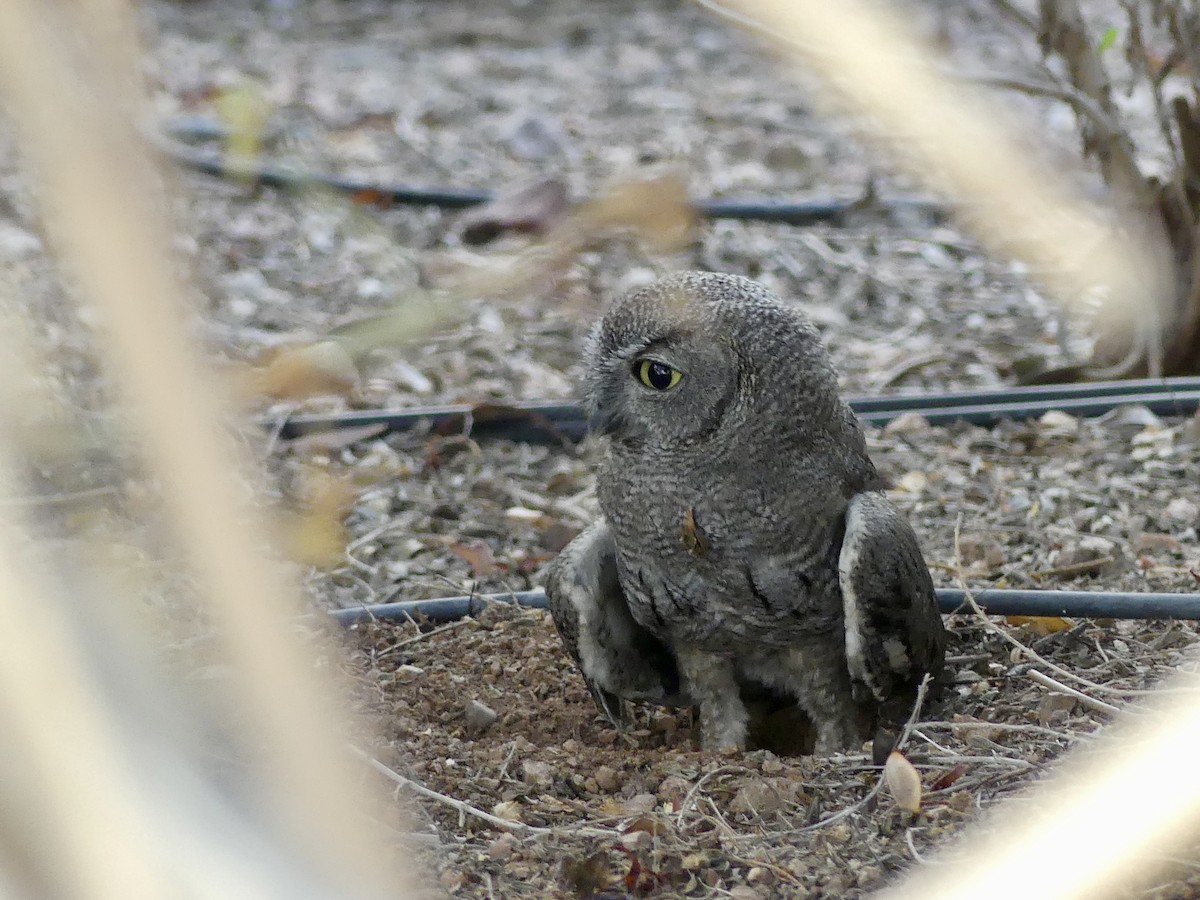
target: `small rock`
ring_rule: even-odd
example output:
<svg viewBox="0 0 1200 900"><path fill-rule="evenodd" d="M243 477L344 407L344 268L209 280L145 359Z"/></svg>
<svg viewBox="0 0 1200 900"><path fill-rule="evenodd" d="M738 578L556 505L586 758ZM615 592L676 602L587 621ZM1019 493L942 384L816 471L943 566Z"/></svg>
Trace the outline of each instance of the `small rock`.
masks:
<svg viewBox="0 0 1200 900"><path fill-rule="evenodd" d="M510 128L509 132L505 137L505 142L513 155L526 160L541 161L564 153L569 142L565 132L558 123L533 115L522 118Z"/></svg>
<svg viewBox="0 0 1200 900"><path fill-rule="evenodd" d="M960 538L959 547L963 562L973 566L990 570L998 568L1003 565L1006 560L1005 548L997 539L982 535L965 535Z"/></svg>
<svg viewBox="0 0 1200 900"><path fill-rule="evenodd" d="M510 800L508 801L503 801L494 805L491 811L493 815L505 820L515 822L522 822L523 808L519 801Z"/></svg>
<svg viewBox="0 0 1200 900"><path fill-rule="evenodd" d="M657 802L655 796L647 793L637 794L625 801L624 808L626 815L642 815L650 813L655 809Z"/></svg>
<svg viewBox="0 0 1200 900"><path fill-rule="evenodd" d="M604 792L611 793L617 791L621 785L621 781L616 771L607 765L601 765L596 770L593 776L599 789Z"/></svg>
<svg viewBox="0 0 1200 900"><path fill-rule="evenodd" d="M395 671L394 676L394 680L401 683L409 683L425 675L425 670L417 666L409 664L405 664L398 667Z"/></svg>
<svg viewBox="0 0 1200 900"><path fill-rule="evenodd" d="M886 425L882 431L887 435L895 435L921 433L927 431L930 427L927 419L919 413L911 411L907 411L902 413Z"/></svg>
<svg viewBox="0 0 1200 900"><path fill-rule="evenodd" d="M734 900L761 900L763 895L753 887L747 886L739 886L732 888L727 895Z"/></svg>
<svg viewBox="0 0 1200 900"><path fill-rule="evenodd" d="M387 376L418 394L424 395L432 392L434 388L433 382L412 365L402 360L397 360L392 363L387 370Z"/></svg>
<svg viewBox="0 0 1200 900"><path fill-rule="evenodd" d="M840 844L844 844L850 840L852 832L849 826L839 823L826 829L825 834L830 843Z"/></svg>
<svg viewBox="0 0 1200 900"><path fill-rule="evenodd" d="M767 152L765 159L767 166L773 170L790 170L797 171L809 168L812 163L812 155L803 148L791 142L771 147Z"/></svg>
<svg viewBox="0 0 1200 900"><path fill-rule="evenodd" d="M823 895L831 897L839 897L844 895L848 887L848 880L844 875L837 873L830 877L823 886Z"/></svg>
<svg viewBox="0 0 1200 900"><path fill-rule="evenodd" d="M1179 435L1179 442L1182 447L1193 447L1200 446L1200 409L1198 409L1196 415L1186 423Z"/></svg>
<svg viewBox="0 0 1200 900"><path fill-rule="evenodd" d="M1065 721L1076 702L1074 698L1064 694L1053 692L1044 697L1039 704L1037 712L1039 723L1045 727Z"/></svg>
<svg viewBox="0 0 1200 900"><path fill-rule="evenodd" d="M507 860L513 853L519 845L517 838L510 832L505 832L492 842L487 849L487 856L494 861L500 861Z"/></svg>
<svg viewBox="0 0 1200 900"><path fill-rule="evenodd" d="M243 297L239 297L235 296L230 299L227 304L230 314L236 318L241 319L247 319L255 315L258 311L258 305L253 301Z"/></svg>
<svg viewBox="0 0 1200 900"><path fill-rule="evenodd" d="M42 242L37 236L16 226L4 223L0 225L0 258L8 262L35 255L42 250Z"/></svg>
<svg viewBox="0 0 1200 900"><path fill-rule="evenodd" d="M777 775L783 771L784 766L780 759L774 754L768 751L761 765L761 770L764 775Z"/></svg>
<svg viewBox="0 0 1200 900"><path fill-rule="evenodd" d="M749 782L740 788L730 804L730 810L735 813L751 815L768 815L777 811L781 808L782 800L778 793L768 784L761 782Z"/></svg>
<svg viewBox="0 0 1200 900"><path fill-rule="evenodd" d="M554 769L549 763L531 760L525 760L522 765L524 780L531 785L541 788L549 788L554 783Z"/></svg>
<svg viewBox="0 0 1200 900"><path fill-rule="evenodd" d="M896 488L910 494L919 494L923 492L928 485L928 478L923 472L913 470L901 475L896 481Z"/></svg>
<svg viewBox="0 0 1200 900"><path fill-rule="evenodd" d="M488 706L477 700L472 699L465 705L465 717L468 729L476 733L484 731L491 727L498 720L498 714Z"/></svg>
<svg viewBox="0 0 1200 900"><path fill-rule="evenodd" d="M653 842L652 836L645 831L638 830L629 832L621 836L620 841L621 846L626 850L634 853L651 850Z"/></svg>
<svg viewBox="0 0 1200 900"><path fill-rule="evenodd" d="M1169 502L1164 511L1167 517L1190 524L1196 523L1200 518L1200 506L1187 498L1177 497Z"/></svg>
<svg viewBox="0 0 1200 900"><path fill-rule="evenodd" d="M657 788L657 795L660 800L675 805L682 803L692 786L691 782L679 776L673 775L664 778Z"/></svg>
<svg viewBox="0 0 1200 900"><path fill-rule="evenodd" d="M1077 435L1079 430L1079 420L1072 416L1060 411L1051 410L1042 415L1038 420L1038 426L1044 436L1059 437L1073 437Z"/></svg>
<svg viewBox="0 0 1200 900"><path fill-rule="evenodd" d="M1136 543L1137 553L1172 552L1177 552L1180 548L1180 542L1172 535L1159 533L1142 533Z"/></svg>
<svg viewBox="0 0 1200 900"><path fill-rule="evenodd" d="M502 334L504 331L504 322L499 312L493 308L489 307L485 307L480 311L477 322L478 326L481 330L491 334Z"/></svg>
<svg viewBox="0 0 1200 900"><path fill-rule="evenodd" d="M856 879L857 886L861 888L867 888L878 883L883 878L883 872L880 867L873 865L864 865L857 874Z"/></svg>
<svg viewBox="0 0 1200 900"><path fill-rule="evenodd" d="M1161 419L1143 405L1123 405L1100 417L1097 421L1101 424L1127 428L1134 427L1143 429L1161 427Z"/></svg>
<svg viewBox="0 0 1200 900"><path fill-rule="evenodd" d="M384 295L384 284L380 279L373 277L368 277L360 280L355 289L356 297L360 299L372 299Z"/></svg>
<svg viewBox="0 0 1200 900"><path fill-rule="evenodd" d="M1060 569L1110 558L1114 562L1094 568L1092 572L1106 571L1119 559L1121 554L1113 541L1094 535L1088 535L1081 538L1076 542L1061 549L1055 561L1055 566Z"/></svg>
<svg viewBox="0 0 1200 900"><path fill-rule="evenodd" d="M467 877L465 873L460 870L450 869L446 869L441 872L438 879L440 884L444 890L453 893L462 887L467 882Z"/></svg>
<svg viewBox="0 0 1200 900"><path fill-rule="evenodd" d="M775 877L772 871L764 867L757 866L751 868L747 874L747 881L752 885L769 885L774 882Z"/></svg>

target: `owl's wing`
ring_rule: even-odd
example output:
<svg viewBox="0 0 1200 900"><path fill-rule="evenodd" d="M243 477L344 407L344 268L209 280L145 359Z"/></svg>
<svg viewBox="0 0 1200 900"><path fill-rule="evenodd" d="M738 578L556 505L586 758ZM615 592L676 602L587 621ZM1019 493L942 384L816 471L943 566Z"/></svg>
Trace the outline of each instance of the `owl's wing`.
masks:
<svg viewBox="0 0 1200 900"><path fill-rule="evenodd" d="M942 673L946 638L930 575L912 527L881 491L858 493L848 504L843 541L839 557L839 579L842 592L847 660L850 673L880 704L902 699L911 705L916 686L927 672L936 680Z"/></svg>
<svg viewBox="0 0 1200 900"><path fill-rule="evenodd" d="M574 539L547 568L545 585L549 609L566 648L580 670L598 706L615 726L625 728L631 720L625 701L634 700L673 706L691 705L680 686L680 677L674 653L633 619L619 583L615 545L607 525L599 520Z"/></svg>

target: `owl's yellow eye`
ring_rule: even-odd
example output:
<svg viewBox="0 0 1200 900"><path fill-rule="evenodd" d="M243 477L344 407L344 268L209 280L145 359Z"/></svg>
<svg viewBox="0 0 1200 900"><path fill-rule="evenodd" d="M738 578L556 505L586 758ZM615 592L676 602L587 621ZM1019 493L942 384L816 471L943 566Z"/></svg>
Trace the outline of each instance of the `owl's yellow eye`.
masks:
<svg viewBox="0 0 1200 900"><path fill-rule="evenodd" d="M666 364L656 360L644 359L636 366L636 375L644 385L658 391L666 391L676 386L682 378L681 372Z"/></svg>

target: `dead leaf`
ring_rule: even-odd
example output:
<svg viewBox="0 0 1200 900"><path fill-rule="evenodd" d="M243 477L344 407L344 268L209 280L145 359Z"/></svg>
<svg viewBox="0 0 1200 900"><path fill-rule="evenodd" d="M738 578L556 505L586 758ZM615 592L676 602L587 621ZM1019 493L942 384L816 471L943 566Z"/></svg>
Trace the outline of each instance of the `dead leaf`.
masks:
<svg viewBox="0 0 1200 900"><path fill-rule="evenodd" d="M969 769L967 763L959 763L949 770L943 773L932 782L929 789L930 793L946 789L958 781Z"/></svg>
<svg viewBox="0 0 1200 900"><path fill-rule="evenodd" d="M270 105L260 87L251 83L245 83L220 90L215 99L215 110L227 129L226 148L226 165L235 172L244 172L252 165L259 154L266 129L266 123L270 110Z"/></svg>
<svg viewBox="0 0 1200 900"><path fill-rule="evenodd" d="M624 833L639 832L644 832L652 836L657 836L666 832L667 828L663 820L657 817L645 815L632 820L624 826Z"/></svg>
<svg viewBox="0 0 1200 900"><path fill-rule="evenodd" d="M349 539L343 523L357 497L358 489L350 480L321 472L308 473L301 510L287 519L284 533L289 556L299 562L319 568L331 568L343 564L345 548Z"/></svg>
<svg viewBox="0 0 1200 900"><path fill-rule="evenodd" d="M694 508L688 508L684 514L681 530L681 539L684 546L691 555L699 558L707 555L709 548L707 541L697 524Z"/></svg>
<svg viewBox="0 0 1200 900"><path fill-rule="evenodd" d="M1031 633L1042 636L1063 631L1072 627L1072 623L1062 617L1056 617L1011 615L1005 617L1005 621L1010 625L1017 627L1025 626Z"/></svg>
<svg viewBox="0 0 1200 900"><path fill-rule="evenodd" d="M640 238L663 252L681 249L691 240L696 224L696 213L689 200L683 179L675 173L618 182L580 207L576 217L580 224L590 229L632 228Z"/></svg>
<svg viewBox="0 0 1200 900"><path fill-rule="evenodd" d="M644 896L653 892L660 885L662 878L658 873L641 864L639 854L629 850L624 850L630 862L630 867L624 878L626 889L635 896Z"/></svg>
<svg viewBox="0 0 1200 900"><path fill-rule="evenodd" d="M464 214L459 223L462 240L468 244L485 244L506 232L541 234L566 216L569 206L567 186L561 178L546 178L498 195L491 201Z"/></svg>
<svg viewBox="0 0 1200 900"><path fill-rule="evenodd" d="M508 565L497 561L494 557L490 546L482 542L474 542L470 544L452 544L448 547L456 556L468 563L472 570L473 575L478 578L483 578L500 571L508 571Z"/></svg>
<svg viewBox="0 0 1200 900"><path fill-rule="evenodd" d="M469 451L477 454L481 452L479 446L471 439L462 435L443 436L435 434L426 444L423 461L425 468L431 471L436 470L446 463L450 458L463 452Z"/></svg>
<svg viewBox="0 0 1200 900"><path fill-rule="evenodd" d="M912 813L919 813L921 809L922 788L919 774L913 765L898 751L893 751L889 756L884 767L884 777L889 790L901 808Z"/></svg>
<svg viewBox="0 0 1200 900"><path fill-rule="evenodd" d="M248 394L279 399L297 400L320 395L346 395L358 385L359 373L349 355L335 341L321 341L310 345L279 350L272 355L266 364L251 371L245 382Z"/></svg>
<svg viewBox="0 0 1200 900"><path fill-rule="evenodd" d="M597 808L601 816L607 818L617 818L625 816L628 812L624 802L621 799L610 796L606 796L600 802Z"/></svg>
<svg viewBox="0 0 1200 900"><path fill-rule="evenodd" d="M386 209L394 205L393 195L385 190L370 188L364 188L353 192L350 196L352 201L357 204Z"/></svg>

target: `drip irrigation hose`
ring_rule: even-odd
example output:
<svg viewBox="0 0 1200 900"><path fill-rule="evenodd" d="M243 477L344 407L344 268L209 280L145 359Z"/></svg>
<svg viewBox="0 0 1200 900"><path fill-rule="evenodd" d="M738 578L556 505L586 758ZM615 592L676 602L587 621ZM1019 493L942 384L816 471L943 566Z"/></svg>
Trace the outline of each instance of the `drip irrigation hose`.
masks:
<svg viewBox="0 0 1200 900"><path fill-rule="evenodd" d="M1142 405L1158 416L1187 416L1200 409L1200 378L1181 378L1040 387L1016 387L1009 390L850 399L849 403L862 422L883 426L905 412L921 413L933 426L960 421L989 428L1006 419L1031 419L1053 410L1083 417L1097 417L1125 405ZM427 407L404 410L378 410L293 416L280 427L278 421L262 423L269 429L279 428L280 438L291 439L317 432L381 424L389 432L415 428L423 423L441 433L469 433L473 439L500 438L531 443L557 443L581 440L587 430L586 412L579 403L522 402L504 405Z"/></svg>
<svg viewBox="0 0 1200 900"><path fill-rule="evenodd" d="M988 614L999 615L1160 620L1200 620L1200 593L1148 593L985 589L972 593L976 601ZM547 608L547 598L542 590L511 593L449 597L340 609L330 613L341 625L350 626L375 619L388 620L406 620L421 617L436 621L450 621L475 615L491 604L505 604L538 609ZM964 592L958 589L939 589L935 592L942 613L954 613L966 604Z"/></svg>
<svg viewBox="0 0 1200 900"><path fill-rule="evenodd" d="M496 195L491 191L434 188L426 189L376 183L322 172L306 171L270 164L229 166L217 155L168 143L162 148L171 159L195 171L215 177L281 189L317 187L367 199L371 202L455 209L465 209L490 202ZM807 201L784 201L764 199L710 199L693 201L692 208L701 218L765 222L801 226L823 223L837 224L856 211L883 213L919 213L939 222L945 220L948 203L920 196L897 195L884 198L826 199Z"/></svg>

